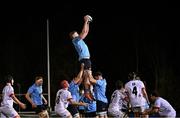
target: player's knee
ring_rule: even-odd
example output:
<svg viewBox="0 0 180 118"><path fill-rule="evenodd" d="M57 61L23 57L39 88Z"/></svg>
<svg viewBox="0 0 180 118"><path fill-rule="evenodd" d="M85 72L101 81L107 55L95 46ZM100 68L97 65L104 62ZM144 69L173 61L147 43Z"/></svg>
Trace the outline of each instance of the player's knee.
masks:
<svg viewBox="0 0 180 118"><path fill-rule="evenodd" d="M20 118L20 116L18 115L13 118Z"/></svg>
<svg viewBox="0 0 180 118"><path fill-rule="evenodd" d="M48 114L47 110L45 110L39 113L39 118L49 118L49 114Z"/></svg>
<svg viewBox="0 0 180 118"><path fill-rule="evenodd" d="M80 118L80 117L79 113L77 113L73 115L73 118Z"/></svg>

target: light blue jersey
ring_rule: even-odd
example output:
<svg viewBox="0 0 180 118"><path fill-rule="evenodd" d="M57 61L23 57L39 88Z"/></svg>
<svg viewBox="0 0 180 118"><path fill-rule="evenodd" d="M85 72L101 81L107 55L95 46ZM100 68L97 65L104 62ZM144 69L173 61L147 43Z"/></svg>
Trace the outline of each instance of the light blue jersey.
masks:
<svg viewBox="0 0 180 118"><path fill-rule="evenodd" d="M85 112L89 113L90 112L96 112L96 101L91 101L87 98L85 98L84 102L89 104L87 106L86 108L85 106Z"/></svg>
<svg viewBox="0 0 180 118"><path fill-rule="evenodd" d="M81 96L81 100L79 101L87 103L89 105L80 107L80 109L86 110L84 111L87 113L96 112L96 101L92 101L87 98L83 96Z"/></svg>
<svg viewBox="0 0 180 118"><path fill-rule="evenodd" d="M80 37L77 37L73 39L72 42L75 48L78 53L79 57L79 60L84 59L89 59L90 57L90 55L88 47L84 41L85 40L80 39Z"/></svg>
<svg viewBox="0 0 180 118"><path fill-rule="evenodd" d="M79 103L80 102L84 102L85 96L84 95L80 95ZM78 109L81 110L85 110L85 106L79 106Z"/></svg>
<svg viewBox="0 0 180 118"><path fill-rule="evenodd" d="M108 103L108 102L107 98L105 94L106 94L106 87L107 83L105 79L99 79L101 80L96 80L96 84L94 86L95 96L96 100L103 101L101 102L107 103Z"/></svg>
<svg viewBox="0 0 180 118"><path fill-rule="evenodd" d="M37 105L42 105L43 103L42 99L42 95L43 89L42 91L42 86L38 86L35 84L33 84L28 90L28 92L30 95L33 102Z"/></svg>
<svg viewBox="0 0 180 118"><path fill-rule="evenodd" d="M79 84L74 83L73 79L69 85L69 90L71 93L73 100L76 100L74 101L78 102L80 98L79 89Z"/></svg>

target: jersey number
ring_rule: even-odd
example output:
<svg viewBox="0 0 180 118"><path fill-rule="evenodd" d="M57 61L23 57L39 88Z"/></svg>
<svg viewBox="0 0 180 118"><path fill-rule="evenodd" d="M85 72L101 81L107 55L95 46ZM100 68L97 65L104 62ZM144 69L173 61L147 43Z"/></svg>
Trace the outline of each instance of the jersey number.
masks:
<svg viewBox="0 0 180 118"><path fill-rule="evenodd" d="M136 95L137 97L137 87L135 87L137 86L133 87L133 89L132 93Z"/></svg>

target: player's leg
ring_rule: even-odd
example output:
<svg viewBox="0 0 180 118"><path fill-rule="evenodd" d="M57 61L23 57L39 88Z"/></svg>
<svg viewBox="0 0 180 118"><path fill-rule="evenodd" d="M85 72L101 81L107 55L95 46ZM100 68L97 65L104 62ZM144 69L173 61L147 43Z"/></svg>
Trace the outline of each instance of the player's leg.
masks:
<svg viewBox="0 0 180 118"><path fill-rule="evenodd" d="M97 112L96 112L98 117L101 118L107 118L107 110L108 104L98 100L96 101L97 105Z"/></svg>
<svg viewBox="0 0 180 118"><path fill-rule="evenodd" d="M132 107L132 110L134 114L134 118L139 118L140 116L140 110L141 112L140 107Z"/></svg>
<svg viewBox="0 0 180 118"><path fill-rule="evenodd" d="M2 112L1 110L2 114L1 112L1 118L5 118L9 117L16 118L20 118L20 116L19 115L13 107L9 107L5 106L6 107L2 107Z"/></svg>
<svg viewBox="0 0 180 118"><path fill-rule="evenodd" d="M84 88L84 93L85 97L92 101L93 100L95 100L92 94L91 87L92 86L89 80L88 72L89 73L88 71L92 71L90 70L85 70L84 73L84 82L83 80Z"/></svg>
<svg viewBox="0 0 180 118"><path fill-rule="evenodd" d="M76 106L69 104L67 109L71 114L73 117L74 118L80 118L80 116L77 106Z"/></svg>
<svg viewBox="0 0 180 118"><path fill-rule="evenodd" d="M61 117L64 118L72 118L72 116L70 112L66 109L62 110L60 110L56 111L56 114Z"/></svg>

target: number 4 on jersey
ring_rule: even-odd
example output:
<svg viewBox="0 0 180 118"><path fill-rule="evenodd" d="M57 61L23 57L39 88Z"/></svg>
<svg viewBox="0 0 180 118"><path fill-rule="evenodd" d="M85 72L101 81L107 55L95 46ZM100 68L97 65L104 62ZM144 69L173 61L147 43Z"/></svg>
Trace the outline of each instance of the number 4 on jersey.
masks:
<svg viewBox="0 0 180 118"><path fill-rule="evenodd" d="M134 87L133 88L132 94L135 94L137 97L137 87L136 86Z"/></svg>

